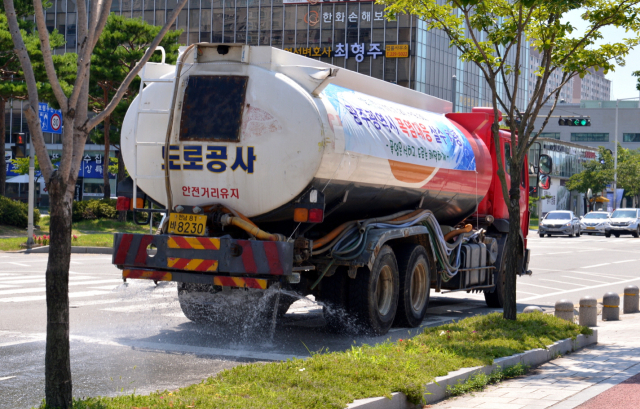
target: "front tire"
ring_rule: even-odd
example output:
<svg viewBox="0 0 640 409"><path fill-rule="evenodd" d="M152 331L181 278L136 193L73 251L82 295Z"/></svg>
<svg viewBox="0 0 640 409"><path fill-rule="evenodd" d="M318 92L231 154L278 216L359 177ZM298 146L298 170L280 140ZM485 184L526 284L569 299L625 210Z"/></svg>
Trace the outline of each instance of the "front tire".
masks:
<svg viewBox="0 0 640 409"><path fill-rule="evenodd" d="M611 233L610 232L606 232L605 235L606 238L610 238L611 237Z"/></svg>
<svg viewBox="0 0 640 409"><path fill-rule="evenodd" d="M616 233L613 233L616 238L619 238L620 237L620 233L618 232L614 232Z"/></svg>
<svg viewBox="0 0 640 409"><path fill-rule="evenodd" d="M379 253L371 270L365 267L358 270L356 277L349 287L350 292L349 305L357 320L356 324L362 332L374 335L383 335L387 333L394 321L398 305L399 291L399 276L396 258L390 246L383 246Z"/></svg>
<svg viewBox="0 0 640 409"><path fill-rule="evenodd" d="M396 256L398 264L399 278L399 300L394 325L399 326L418 327L422 322L427 311L430 295L431 267L426 250L423 246L416 244L411 245L406 245L396 250Z"/></svg>
<svg viewBox="0 0 640 409"><path fill-rule="evenodd" d="M636 231L632 233L632 235L635 239L636 238L640 237L640 226L638 227L637 227Z"/></svg>

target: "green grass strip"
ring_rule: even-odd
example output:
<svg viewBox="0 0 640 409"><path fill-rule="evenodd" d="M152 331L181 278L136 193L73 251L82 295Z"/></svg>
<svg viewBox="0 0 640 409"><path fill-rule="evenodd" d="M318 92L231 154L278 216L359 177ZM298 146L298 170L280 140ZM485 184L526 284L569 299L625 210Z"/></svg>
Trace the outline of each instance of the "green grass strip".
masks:
<svg viewBox="0 0 640 409"><path fill-rule="evenodd" d="M513 378L524 375L528 372L529 367L519 363L517 364L503 369L499 367L488 375L483 373L479 373L472 376L464 382L460 382L455 385L447 385L447 392L452 396L459 396L470 392L483 390L488 385L497 383L509 378Z"/></svg>
<svg viewBox="0 0 640 409"><path fill-rule="evenodd" d="M197 384L171 392L164 391L145 395L129 395L114 397L97 397L75 401L74 409L195 408L343 408L356 399L379 396L390 397L392 392L404 392L412 403L422 403L424 386L435 378L461 368L492 364L494 358L507 356L537 348L543 348L561 339L574 338L579 334L591 334L591 329L541 313L519 314L517 321L504 320L499 312L487 315L472 317L444 326L428 328L414 338L392 342L388 341L375 345L352 346L348 351L315 354L307 359L292 359L285 362L245 364L222 372Z"/></svg>

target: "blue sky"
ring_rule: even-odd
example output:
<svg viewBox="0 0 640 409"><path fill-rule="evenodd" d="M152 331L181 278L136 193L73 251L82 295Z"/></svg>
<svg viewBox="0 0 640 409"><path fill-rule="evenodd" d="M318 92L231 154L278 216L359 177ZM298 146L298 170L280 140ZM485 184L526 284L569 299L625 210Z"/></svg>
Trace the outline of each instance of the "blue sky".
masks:
<svg viewBox="0 0 640 409"><path fill-rule="evenodd" d="M640 46L630 52L626 59L626 65L622 67L617 66L614 72L609 72L605 77L612 81L611 92L611 99L638 98L640 93L636 88L637 78L632 76L632 72L640 70ZM621 29L610 27L602 30L604 41L609 42L616 42L628 37L632 37L634 33L626 33ZM567 14L566 19L570 20L577 29L577 33L583 33L587 26L586 22L582 20L580 11L575 11Z"/></svg>

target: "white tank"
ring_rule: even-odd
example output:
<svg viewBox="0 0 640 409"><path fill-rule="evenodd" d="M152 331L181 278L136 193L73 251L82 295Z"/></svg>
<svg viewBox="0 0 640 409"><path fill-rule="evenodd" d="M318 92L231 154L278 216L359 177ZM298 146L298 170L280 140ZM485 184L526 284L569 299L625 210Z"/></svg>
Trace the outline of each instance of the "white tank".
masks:
<svg viewBox="0 0 640 409"><path fill-rule="evenodd" d="M488 189L487 172L491 173L491 160L483 142L443 116L452 109L450 102L275 48L239 45L198 44L186 52L178 89L171 137L170 178L174 205L224 204L250 217L274 220L288 217L287 205L312 185L325 192L328 203L341 197L349 190L349 204L340 211L368 213L363 209L385 211L420 202L445 216L458 216L472 212ZM161 77L165 82L151 82L133 102L124 120L121 142L124 161L139 187L160 203L166 203L163 153L175 76L175 66L148 63L143 74L145 80Z"/></svg>

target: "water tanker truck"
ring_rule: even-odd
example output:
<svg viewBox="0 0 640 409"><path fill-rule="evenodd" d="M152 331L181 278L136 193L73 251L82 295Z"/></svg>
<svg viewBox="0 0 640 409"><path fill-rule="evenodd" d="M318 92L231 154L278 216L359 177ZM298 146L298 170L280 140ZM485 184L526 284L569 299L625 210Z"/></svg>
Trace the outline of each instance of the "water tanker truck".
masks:
<svg viewBox="0 0 640 409"><path fill-rule="evenodd" d="M118 198L118 209L134 208L136 217L152 214L141 200L142 194L165 209L157 234L115 234L113 263L123 271L123 278L177 282L179 301L185 316L194 322L216 320L212 304L194 296L205 292L213 301L241 293L258 294L265 318L284 313L295 299L291 294L312 295L325 307L326 324L338 329L345 314L364 332L384 335L392 325L415 327L421 324L428 308L430 292L483 292L488 306L502 308L506 238L510 220L498 180L496 152L509 164L511 136L502 131L497 150L491 132L494 115L490 108L474 108L472 113L451 113L450 102L272 47L200 43L181 49L177 64L147 63L141 71L141 90L126 114L121 135L122 155L134 183L129 196ZM522 168L521 221L525 252L520 255L522 275L528 273L529 250L525 249L529 217L527 168Z"/></svg>

